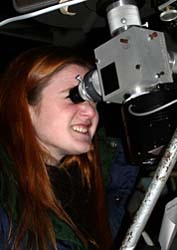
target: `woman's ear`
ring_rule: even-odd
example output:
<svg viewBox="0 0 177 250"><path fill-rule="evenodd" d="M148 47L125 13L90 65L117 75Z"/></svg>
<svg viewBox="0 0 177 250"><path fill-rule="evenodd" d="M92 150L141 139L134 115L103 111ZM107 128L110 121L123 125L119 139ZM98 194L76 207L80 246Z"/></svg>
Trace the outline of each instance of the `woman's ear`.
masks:
<svg viewBox="0 0 177 250"><path fill-rule="evenodd" d="M30 105L28 105L28 108L31 119L32 123L34 123L35 114L35 110L34 106Z"/></svg>

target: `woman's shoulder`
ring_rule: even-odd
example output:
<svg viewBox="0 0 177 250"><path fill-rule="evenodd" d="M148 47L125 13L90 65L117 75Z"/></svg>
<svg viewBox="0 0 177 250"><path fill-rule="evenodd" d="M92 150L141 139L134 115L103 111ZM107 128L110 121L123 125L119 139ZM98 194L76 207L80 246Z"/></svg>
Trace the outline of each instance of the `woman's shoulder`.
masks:
<svg viewBox="0 0 177 250"><path fill-rule="evenodd" d="M5 245L5 243L8 237L9 229L10 225L8 215L4 208L0 206L0 250L3 250Z"/></svg>
<svg viewBox="0 0 177 250"><path fill-rule="evenodd" d="M5 230L6 232L6 228L8 231L9 227L9 220L8 215L4 208L0 206L0 234L2 230L4 231Z"/></svg>
<svg viewBox="0 0 177 250"><path fill-rule="evenodd" d="M9 218L7 213L5 209L1 206L0 207L0 250L4 250L7 242L10 226ZM72 243L71 241L63 240L57 240L57 248L60 250L82 250L77 245Z"/></svg>
<svg viewBox="0 0 177 250"><path fill-rule="evenodd" d="M58 250L80 250L76 245L68 241L63 240L59 240L58 242L57 240L57 246Z"/></svg>

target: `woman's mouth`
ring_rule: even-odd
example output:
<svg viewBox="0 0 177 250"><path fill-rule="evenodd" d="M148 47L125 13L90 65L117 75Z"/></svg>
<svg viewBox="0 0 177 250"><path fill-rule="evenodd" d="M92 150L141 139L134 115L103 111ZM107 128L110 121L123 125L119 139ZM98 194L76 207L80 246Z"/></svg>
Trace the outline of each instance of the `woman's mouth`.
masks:
<svg viewBox="0 0 177 250"><path fill-rule="evenodd" d="M72 127L75 132L77 132L83 134L88 134L88 127L79 125L76 125L72 126Z"/></svg>

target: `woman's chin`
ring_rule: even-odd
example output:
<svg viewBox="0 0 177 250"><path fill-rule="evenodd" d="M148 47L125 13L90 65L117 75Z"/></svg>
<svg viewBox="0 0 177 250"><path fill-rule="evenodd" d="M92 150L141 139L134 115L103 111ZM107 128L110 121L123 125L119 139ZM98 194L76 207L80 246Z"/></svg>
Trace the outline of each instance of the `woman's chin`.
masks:
<svg viewBox="0 0 177 250"><path fill-rule="evenodd" d="M76 147L76 154L80 154L87 153L89 150L90 152L91 146L91 144L89 143L85 143L83 144L82 142L82 145L78 145L78 147Z"/></svg>

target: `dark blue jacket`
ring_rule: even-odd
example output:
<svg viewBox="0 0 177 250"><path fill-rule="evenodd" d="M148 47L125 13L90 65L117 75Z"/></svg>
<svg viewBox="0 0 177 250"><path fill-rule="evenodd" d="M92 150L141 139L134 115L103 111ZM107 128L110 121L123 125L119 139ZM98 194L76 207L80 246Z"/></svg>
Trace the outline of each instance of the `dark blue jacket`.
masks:
<svg viewBox="0 0 177 250"><path fill-rule="evenodd" d="M109 180L107 188L107 196L109 216L109 221L113 237L114 239L120 229L120 228L123 218L125 214L125 210L127 206L127 202L130 196L133 192L133 191L139 170L139 166L134 166L127 162L124 151L121 141L122 140L117 140L118 146L118 152L113 160L111 165L110 172Z"/></svg>

